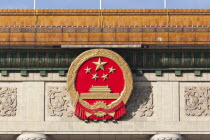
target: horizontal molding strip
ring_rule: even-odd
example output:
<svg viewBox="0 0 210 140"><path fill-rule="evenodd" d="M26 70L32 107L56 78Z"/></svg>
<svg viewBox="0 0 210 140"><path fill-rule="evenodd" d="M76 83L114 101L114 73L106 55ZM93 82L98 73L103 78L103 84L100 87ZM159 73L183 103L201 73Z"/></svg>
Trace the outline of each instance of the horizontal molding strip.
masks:
<svg viewBox="0 0 210 140"><path fill-rule="evenodd" d="M36 27L38 28L32 27L0 27L0 33L143 33L162 32L203 32L210 32L210 28L208 27L141 27L125 28L127 27L121 28L106 28L108 27L102 28L97 28L92 27L88 28L66 27Z"/></svg>
<svg viewBox="0 0 210 140"><path fill-rule="evenodd" d="M131 69L133 72L138 71L178 71L176 70L181 71L198 71L196 70L201 71L210 71L210 68L131 68ZM20 71L24 70L29 71L68 71L69 68L0 68L0 71Z"/></svg>
<svg viewBox="0 0 210 140"><path fill-rule="evenodd" d="M104 16L131 16L150 15L167 15L168 12L168 15L210 15L210 10L208 9L35 9L37 10L31 9L0 9L0 15L3 16L35 16L33 15L42 16L67 16L99 16L102 12Z"/></svg>

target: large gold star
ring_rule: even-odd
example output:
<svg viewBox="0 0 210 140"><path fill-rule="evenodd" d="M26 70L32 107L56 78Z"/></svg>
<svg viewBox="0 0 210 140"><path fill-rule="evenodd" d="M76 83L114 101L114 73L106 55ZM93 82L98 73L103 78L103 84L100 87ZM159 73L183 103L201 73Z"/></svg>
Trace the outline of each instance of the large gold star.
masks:
<svg viewBox="0 0 210 140"><path fill-rule="evenodd" d="M93 62L96 66L96 71L100 69L104 70L104 65L108 63L107 62L103 62L102 63L101 58L99 58L98 62Z"/></svg>
<svg viewBox="0 0 210 140"><path fill-rule="evenodd" d="M90 73L91 69L91 68L86 67L88 68L84 69L86 72L86 73Z"/></svg>
<svg viewBox="0 0 210 140"><path fill-rule="evenodd" d="M99 77L98 78L97 74L93 74L93 75L92 79L97 80Z"/></svg>
<svg viewBox="0 0 210 140"><path fill-rule="evenodd" d="M103 74L102 79L103 77L104 81L107 79L108 79L108 74Z"/></svg>
<svg viewBox="0 0 210 140"><path fill-rule="evenodd" d="M115 73L113 72L117 69L115 69L112 67L108 69L110 70L109 73Z"/></svg>

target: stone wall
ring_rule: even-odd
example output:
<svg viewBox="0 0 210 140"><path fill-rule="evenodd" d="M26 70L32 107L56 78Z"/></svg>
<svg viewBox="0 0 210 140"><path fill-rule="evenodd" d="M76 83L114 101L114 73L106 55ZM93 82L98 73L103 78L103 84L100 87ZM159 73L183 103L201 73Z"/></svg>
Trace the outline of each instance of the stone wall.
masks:
<svg viewBox="0 0 210 140"><path fill-rule="evenodd" d="M128 114L115 123L111 122L92 122L86 123L73 115L74 108L67 92L66 91L66 76L61 76L57 73L48 73L48 75L44 77L37 73L29 73L29 75L25 77L21 76L20 73L9 73L9 76L0 76L0 134L18 134L24 132L42 132L46 134L74 134L143 134L151 135L157 132L168 132L184 134L210 134L210 128L208 123L209 119L209 105L210 73L204 73L199 77L194 75L194 73L183 73L182 76L177 76L173 73L163 73L163 76L158 76L154 73L145 73L141 76L136 76L134 73L134 89L131 97L126 106Z"/></svg>

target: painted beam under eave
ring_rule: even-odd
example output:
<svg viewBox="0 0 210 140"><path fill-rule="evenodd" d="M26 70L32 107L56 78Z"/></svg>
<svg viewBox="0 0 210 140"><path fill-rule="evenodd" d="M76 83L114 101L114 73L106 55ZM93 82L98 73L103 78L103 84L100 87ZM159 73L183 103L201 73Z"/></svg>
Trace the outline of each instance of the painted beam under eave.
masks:
<svg viewBox="0 0 210 140"><path fill-rule="evenodd" d="M139 44L132 45L134 44L130 45L129 44L127 45L61 45L61 48L146 48L149 46L145 45Z"/></svg>

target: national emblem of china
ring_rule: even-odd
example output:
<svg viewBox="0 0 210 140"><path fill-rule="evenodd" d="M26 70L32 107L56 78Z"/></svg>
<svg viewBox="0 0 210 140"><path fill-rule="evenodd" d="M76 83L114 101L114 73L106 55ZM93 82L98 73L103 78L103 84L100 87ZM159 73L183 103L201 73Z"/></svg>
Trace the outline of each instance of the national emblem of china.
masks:
<svg viewBox="0 0 210 140"><path fill-rule="evenodd" d="M86 120L109 120L111 119L116 120L126 114L126 109L125 105L129 98L133 88L133 80L131 71L128 65L122 57L116 53L110 50L104 49L93 49L85 52L79 55L72 63L70 67L68 72L67 87L68 91L75 106L75 115L81 119Z"/></svg>

